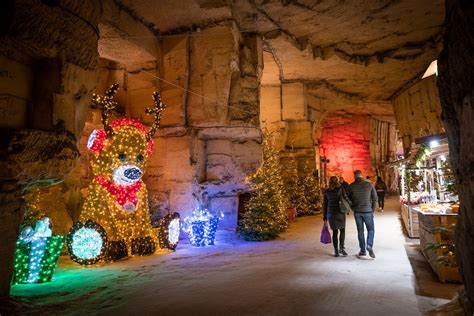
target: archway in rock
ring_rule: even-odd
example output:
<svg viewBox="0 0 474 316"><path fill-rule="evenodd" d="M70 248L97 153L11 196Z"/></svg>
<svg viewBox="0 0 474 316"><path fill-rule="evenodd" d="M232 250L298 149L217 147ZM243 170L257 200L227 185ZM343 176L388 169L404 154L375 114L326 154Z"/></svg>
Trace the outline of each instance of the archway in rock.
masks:
<svg viewBox="0 0 474 316"><path fill-rule="evenodd" d="M263 120L275 131L280 148L285 151L296 150L301 162L313 162L315 168L320 168L321 155L329 159L328 175L339 174L349 177L350 169L359 168L371 175L391 173L385 166L396 156L396 127L407 155L416 138L442 131L433 77L421 81L420 76L441 50L444 9L444 1L363 1L357 6L341 1L330 3L318 1L187 1L158 3L124 0L78 5L69 3L17 1L9 11L16 19L5 18L1 41L7 49L1 52L1 59L8 71L2 72L3 104L18 111L7 111L1 126L17 136L6 139L1 147L6 174L2 176L2 214L5 218L5 257L5 274L1 275L1 295L7 293L13 246L21 217L21 191L25 186L65 180L73 186L80 187L87 176L84 160L68 175L74 161L75 142L52 135L71 154L59 168L52 156L46 160L54 165L31 169L30 162L38 157L47 157L48 146L40 146L37 157L30 154L15 141L27 129L42 129L40 140L30 139L35 145L48 142L55 124L62 120L65 125L56 127L62 132L66 130L80 138L79 147L84 153L84 135L99 122L94 116L85 124L91 94L97 82L97 73L102 69L97 89L100 93L111 82L119 81L124 86L119 101L125 114L146 121L142 114L154 89L160 90L169 108L157 140L158 144L148 182L164 210L178 209L185 214L199 204L215 209L225 209L228 222L223 223L227 232L235 231L239 194L249 189L244 180L259 165L260 151L259 109ZM439 69L445 71L440 78L445 120L457 170L464 206L461 218L468 219L472 192L467 189L469 181L459 170L469 170L469 128L464 128L465 118L469 118L469 72L450 70L447 64L462 68L472 62L468 44L455 51L447 46ZM447 1L450 11L445 45L450 45L470 25L472 9L461 1ZM470 234L472 223L469 218L458 232L464 273L469 283L472 265L469 244L461 242ZM31 88L31 63L42 58L36 69L48 68L50 72L41 71L37 94ZM25 100L32 101L34 111L25 110ZM45 109L43 118L37 119L35 110ZM456 7L460 2L467 11L464 15ZM32 114L31 124L25 122L28 111ZM71 32L61 33L59 25ZM468 287L469 296L472 302L472 289ZM16 76L10 75L12 65Z"/></svg>

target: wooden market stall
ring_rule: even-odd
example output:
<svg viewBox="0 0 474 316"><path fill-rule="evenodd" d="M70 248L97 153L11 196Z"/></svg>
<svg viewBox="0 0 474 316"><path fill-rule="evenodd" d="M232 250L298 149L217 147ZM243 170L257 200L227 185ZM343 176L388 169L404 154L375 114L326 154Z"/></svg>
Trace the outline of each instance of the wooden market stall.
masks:
<svg viewBox="0 0 474 316"><path fill-rule="evenodd" d="M409 238L420 238L421 251L439 278L440 282L461 282L455 258L454 243L454 231L457 220L457 212L459 208L458 198L454 185L454 178L448 162L449 151L446 139L433 141L428 144L423 143L419 145L417 153L405 164L401 165L401 217L408 234Z"/></svg>
<svg viewBox="0 0 474 316"><path fill-rule="evenodd" d="M420 242L421 250L424 256L441 282L462 282L460 274L457 265L454 252L454 230L457 220L457 211L458 207L454 205L450 206L446 205L446 208L437 208L437 210L441 209L441 213L428 208L414 207L414 210L418 213Z"/></svg>

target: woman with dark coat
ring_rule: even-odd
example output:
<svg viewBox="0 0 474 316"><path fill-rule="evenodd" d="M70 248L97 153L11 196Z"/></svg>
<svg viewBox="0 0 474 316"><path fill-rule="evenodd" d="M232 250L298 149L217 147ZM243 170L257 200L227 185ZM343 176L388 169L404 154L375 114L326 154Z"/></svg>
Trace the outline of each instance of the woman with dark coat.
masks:
<svg viewBox="0 0 474 316"><path fill-rule="evenodd" d="M329 225L333 232L332 237L334 249L335 257L340 257L338 255L347 256L344 246L345 234L346 214L341 212L339 203L340 199L340 195L343 194L347 199L347 195L345 191L339 183L337 177L331 176L329 183L329 188L325 191L324 196L324 205L323 207L324 213L323 217L324 221L328 221Z"/></svg>

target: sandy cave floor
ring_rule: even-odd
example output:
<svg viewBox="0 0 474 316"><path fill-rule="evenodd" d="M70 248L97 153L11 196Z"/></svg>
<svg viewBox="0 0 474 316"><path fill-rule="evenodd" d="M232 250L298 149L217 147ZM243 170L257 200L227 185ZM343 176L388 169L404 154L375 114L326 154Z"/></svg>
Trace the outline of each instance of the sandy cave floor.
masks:
<svg viewBox="0 0 474 316"><path fill-rule="evenodd" d="M322 224L321 216L298 218L278 240L267 242L248 242L237 240L204 248L194 248L186 244L180 244L176 252L133 258L109 264L87 268L80 267L66 257L62 257L52 282L46 284L13 286L12 293L17 313L85 315L151 315L391 315L418 315L445 303L455 295L458 285L440 284L419 252L417 241L407 239L402 232L397 198L390 198L383 213L376 213L375 260L360 260L355 255L358 251L355 223L351 213L347 221L346 246L349 256L336 258L332 256L332 245L319 244L319 235Z"/></svg>

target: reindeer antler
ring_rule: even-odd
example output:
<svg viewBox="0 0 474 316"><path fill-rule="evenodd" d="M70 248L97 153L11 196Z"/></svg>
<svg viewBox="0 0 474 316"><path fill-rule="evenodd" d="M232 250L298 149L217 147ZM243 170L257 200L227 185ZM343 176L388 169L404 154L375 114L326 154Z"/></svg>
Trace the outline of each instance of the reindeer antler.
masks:
<svg viewBox="0 0 474 316"><path fill-rule="evenodd" d="M153 94L153 98L155 106L155 107L151 108L147 108L145 111L146 114L153 115L154 117L154 121L152 126L146 135L146 139L149 140L152 138L158 128L160 124L161 117L162 111L166 108L165 104L161 102L161 98L159 93L155 91Z"/></svg>
<svg viewBox="0 0 474 316"><path fill-rule="evenodd" d="M93 94L93 104L101 107L102 113L102 123L107 134L107 136L113 135L113 130L110 126L109 118L112 111L116 108L117 104L113 99L114 96L117 92L119 88L119 84L115 83L110 86L110 87L103 96L101 95Z"/></svg>

